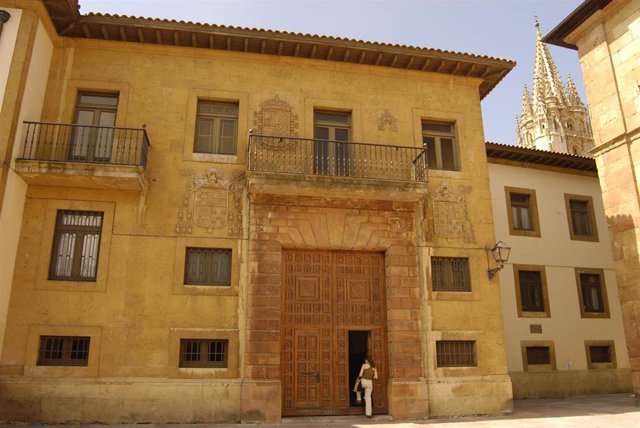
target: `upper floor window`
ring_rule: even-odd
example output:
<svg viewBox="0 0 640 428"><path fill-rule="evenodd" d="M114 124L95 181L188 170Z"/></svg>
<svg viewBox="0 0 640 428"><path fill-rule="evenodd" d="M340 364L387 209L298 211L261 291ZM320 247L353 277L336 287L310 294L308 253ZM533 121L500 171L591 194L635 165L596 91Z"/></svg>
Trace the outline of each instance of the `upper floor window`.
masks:
<svg viewBox="0 0 640 428"><path fill-rule="evenodd" d="M90 337L42 336L40 338L39 351L37 365L54 366L87 366L89 354Z"/></svg>
<svg viewBox="0 0 640 428"><path fill-rule="evenodd" d="M598 269L577 269L576 273L578 281L578 292L580 301L580 305L582 317L609 317L606 288L604 281L603 271Z"/></svg>
<svg viewBox="0 0 640 428"><path fill-rule="evenodd" d="M203 248L186 247L185 268L184 283L191 285L213 285L230 286L231 282L232 249Z"/></svg>
<svg viewBox="0 0 640 428"><path fill-rule="evenodd" d="M423 144L427 150L427 158L429 169L450 170L460 170L458 155L458 148L455 133L455 124L451 123L444 123L438 122L422 121L422 132Z"/></svg>
<svg viewBox="0 0 640 428"><path fill-rule="evenodd" d="M595 220L595 215L593 205L593 199L588 196L573 195L565 194L565 200L569 224L570 238L573 240L598 241L598 235Z"/></svg>
<svg viewBox="0 0 640 428"><path fill-rule="evenodd" d="M238 124L238 103L207 101L199 100L197 108L196 133L194 147L194 152L199 153L231 155L236 155L237 128Z"/></svg>
<svg viewBox="0 0 640 428"><path fill-rule="evenodd" d="M89 281L96 280L103 216L103 212L77 211L58 211L54 236L49 278L56 280Z"/></svg>
<svg viewBox="0 0 640 428"><path fill-rule="evenodd" d="M351 112L314 111L314 154L313 165L315 174L328 175L349 176L351 167L351 158L350 147L348 143L351 139Z"/></svg>
<svg viewBox="0 0 640 428"><path fill-rule="evenodd" d="M471 291L469 268L467 258L439 257L431 257L432 277L432 287L433 291Z"/></svg>
<svg viewBox="0 0 640 428"><path fill-rule="evenodd" d="M106 94L82 92L78 94L71 144L69 150L69 159L84 162L110 162L114 138L114 130L118 101L118 94Z"/></svg>
<svg viewBox="0 0 640 428"><path fill-rule="evenodd" d="M516 285L516 293L518 309L518 313L520 317L549 317L549 307L545 274L544 267L518 265L514 265L514 269Z"/></svg>
<svg viewBox="0 0 640 428"><path fill-rule="evenodd" d="M208 368L226 368L228 365L228 340L190 339L181 339L180 344L180 352L179 367Z"/></svg>
<svg viewBox="0 0 640 428"><path fill-rule="evenodd" d="M536 195L535 189L523 189L519 188L505 187L505 191L507 203L510 234L524 236L541 236L540 231Z"/></svg>

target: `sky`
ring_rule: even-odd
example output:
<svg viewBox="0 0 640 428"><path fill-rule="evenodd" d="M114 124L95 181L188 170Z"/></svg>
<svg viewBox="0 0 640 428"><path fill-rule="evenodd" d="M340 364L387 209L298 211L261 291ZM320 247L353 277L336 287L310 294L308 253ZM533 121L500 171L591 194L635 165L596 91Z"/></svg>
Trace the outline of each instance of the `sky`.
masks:
<svg viewBox="0 0 640 428"><path fill-rule="evenodd" d="M516 60L517 65L482 102L485 140L507 144L516 144L515 115L520 113L524 85L532 86L536 36L534 22L538 18L543 37L580 4L583 0L80 0L81 13L95 12L172 19L214 24L344 37L354 39L441 49ZM573 78L583 101L586 105L578 54L573 50L550 46L550 51L564 83L569 73Z"/></svg>

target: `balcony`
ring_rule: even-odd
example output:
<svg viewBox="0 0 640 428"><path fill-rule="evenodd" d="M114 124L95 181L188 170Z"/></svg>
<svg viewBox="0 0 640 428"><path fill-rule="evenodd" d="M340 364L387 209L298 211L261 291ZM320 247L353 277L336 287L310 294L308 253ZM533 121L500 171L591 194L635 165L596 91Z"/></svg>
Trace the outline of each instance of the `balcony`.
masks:
<svg viewBox="0 0 640 428"><path fill-rule="evenodd" d="M413 201L420 199L426 191L427 179L427 165L425 148L420 148L284 137L250 134L248 148L249 190L258 193L289 194L332 197L352 197L356 198Z"/></svg>
<svg viewBox="0 0 640 428"><path fill-rule="evenodd" d="M150 144L145 128L123 128L40 122L25 122L23 151L16 161L16 172L30 184L99 189L109 189L145 191L148 183L145 171Z"/></svg>

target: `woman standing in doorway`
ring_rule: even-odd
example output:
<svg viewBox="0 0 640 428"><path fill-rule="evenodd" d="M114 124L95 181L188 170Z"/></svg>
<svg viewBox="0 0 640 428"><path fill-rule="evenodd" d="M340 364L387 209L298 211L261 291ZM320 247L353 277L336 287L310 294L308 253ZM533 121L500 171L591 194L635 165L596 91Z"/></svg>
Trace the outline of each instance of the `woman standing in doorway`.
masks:
<svg viewBox="0 0 640 428"><path fill-rule="evenodd" d="M370 418L372 415L372 407L371 396L373 388L373 380L378 378L377 370L374 361L368 356L361 367L359 374L359 379L361 379L361 385L364 390L365 410L366 416Z"/></svg>

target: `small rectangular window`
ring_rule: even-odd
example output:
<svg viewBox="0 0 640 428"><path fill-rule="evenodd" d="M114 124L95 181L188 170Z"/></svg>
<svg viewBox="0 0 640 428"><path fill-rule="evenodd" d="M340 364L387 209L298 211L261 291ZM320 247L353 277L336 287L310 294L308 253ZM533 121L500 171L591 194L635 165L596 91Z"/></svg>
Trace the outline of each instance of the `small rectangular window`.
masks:
<svg viewBox="0 0 640 428"><path fill-rule="evenodd" d="M40 338L38 361L37 359L37 365L44 366L88 366L90 337L42 336Z"/></svg>
<svg viewBox="0 0 640 428"><path fill-rule="evenodd" d="M546 365L551 364L550 350L548 346L526 346L527 364L530 365Z"/></svg>
<svg viewBox="0 0 640 428"><path fill-rule="evenodd" d="M466 292L471 291L469 267L467 258L443 257L431 257L432 277L432 287L433 291L443 291Z"/></svg>
<svg viewBox="0 0 640 428"><path fill-rule="evenodd" d="M198 101L194 152L199 153L235 155L237 150L236 146L238 119L238 103L206 101Z"/></svg>
<svg viewBox="0 0 640 428"><path fill-rule="evenodd" d="M592 364L593 363L612 363L611 350L611 346L589 346L589 351Z"/></svg>
<svg viewBox="0 0 640 428"><path fill-rule="evenodd" d="M179 367L208 368L226 368L228 365L228 340L181 339L180 344L180 356Z"/></svg>
<svg viewBox="0 0 640 428"><path fill-rule="evenodd" d="M422 121L422 132L423 144L427 150L428 169L451 170L456 171L460 169L457 143L455 133L455 124L451 123L445 123L426 121Z"/></svg>
<svg viewBox="0 0 640 428"><path fill-rule="evenodd" d="M568 220L569 224L570 238L573 240L594 241L598 241L598 235L595 220L595 215L593 205L593 199L588 196L573 195L565 194L565 200Z"/></svg>
<svg viewBox="0 0 640 428"><path fill-rule="evenodd" d="M526 236L533 236L537 237L541 236L539 224L536 196L535 190L519 188L505 187L505 192L507 204L509 227L511 235Z"/></svg>
<svg viewBox="0 0 640 428"><path fill-rule="evenodd" d="M202 248L187 247L185 258L185 270L184 283L190 285L206 285L231 286L232 249Z"/></svg>
<svg viewBox="0 0 640 428"><path fill-rule="evenodd" d="M476 349L476 345L475 341L467 340L455 340L451 341L436 341L436 363L437 367L473 367L477 366Z"/></svg>
<svg viewBox="0 0 640 428"><path fill-rule="evenodd" d="M523 368L526 371L550 371L556 369L555 353L555 349L553 341L523 341L521 345Z"/></svg>
<svg viewBox="0 0 640 428"><path fill-rule="evenodd" d="M58 211L54 234L53 247L50 264L49 279L56 280L81 281L96 281L103 216L103 212L75 211Z"/></svg>
<svg viewBox="0 0 640 428"><path fill-rule="evenodd" d="M585 341L585 345L587 356L587 364L589 369L609 369L617 367L616 360L614 342L612 341Z"/></svg>
<svg viewBox="0 0 640 428"><path fill-rule="evenodd" d="M599 269L588 269L582 268L576 270L576 276L578 284L578 292L580 303L582 317L609 317L609 312L607 299L606 286L604 282L604 272Z"/></svg>

